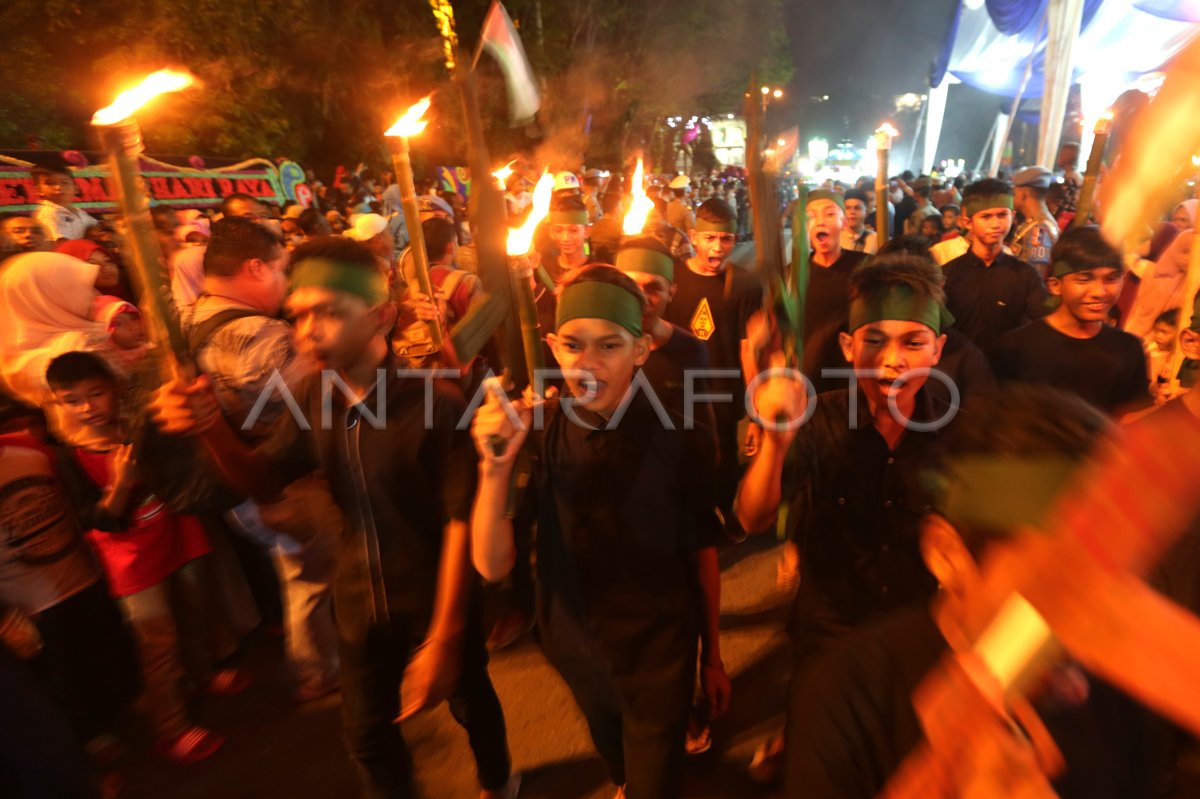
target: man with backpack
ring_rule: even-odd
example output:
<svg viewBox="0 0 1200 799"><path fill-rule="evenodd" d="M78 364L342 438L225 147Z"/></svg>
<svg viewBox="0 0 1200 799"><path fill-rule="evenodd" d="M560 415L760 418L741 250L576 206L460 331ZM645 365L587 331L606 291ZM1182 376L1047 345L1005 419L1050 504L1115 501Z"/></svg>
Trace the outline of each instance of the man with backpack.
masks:
<svg viewBox="0 0 1200 799"><path fill-rule="evenodd" d="M181 323L199 369L211 378L224 416L248 443L258 443L285 408L285 393L315 368L295 351L290 325L277 318L288 290L288 253L274 232L252 219L233 217L215 222L204 258L204 288L194 303L181 311ZM248 501L233 511L239 525L270 550L281 587L288 654L297 684L295 699L304 702L337 689L337 638L332 612L333 545L340 522L321 479L307 478L292 485L279 502L264 506Z"/></svg>

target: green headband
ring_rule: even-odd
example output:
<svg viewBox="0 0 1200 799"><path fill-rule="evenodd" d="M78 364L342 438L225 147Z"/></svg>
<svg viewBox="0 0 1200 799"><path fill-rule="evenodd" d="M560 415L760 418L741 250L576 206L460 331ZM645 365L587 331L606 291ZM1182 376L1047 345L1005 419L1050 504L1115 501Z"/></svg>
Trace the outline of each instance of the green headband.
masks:
<svg viewBox="0 0 1200 799"><path fill-rule="evenodd" d="M1068 274L1084 271L1098 267L1077 267L1068 261L1060 260L1053 263L1051 270L1051 275L1055 277L1060 278ZM1119 262L1111 267L1123 273L1125 271L1124 264Z"/></svg>
<svg viewBox="0 0 1200 799"><path fill-rule="evenodd" d="M616 268L623 272L637 272L658 275L670 282L674 282L674 261L667 255L652 249L637 247L629 247L618 251L615 261Z"/></svg>
<svg viewBox="0 0 1200 799"><path fill-rule="evenodd" d="M733 219L722 221L711 221L697 216L695 223L695 230L698 232L708 232L731 233L737 234L737 221Z"/></svg>
<svg viewBox="0 0 1200 799"><path fill-rule="evenodd" d="M291 278L291 291L306 287L320 287L351 294L362 298L372 305L382 302L389 297L386 277L377 271L357 264L319 258L309 258L301 261L294 266Z"/></svg>
<svg viewBox="0 0 1200 799"><path fill-rule="evenodd" d="M1013 209L1014 205L1013 196L1009 194L994 194L969 197L963 201L963 211L969 217L988 209L1000 208Z"/></svg>
<svg viewBox="0 0 1200 799"><path fill-rule="evenodd" d="M896 320L916 322L927 325L939 335L953 324L954 318L943 304L926 295L917 295L911 287L903 285L892 285L885 291L869 297L857 297L852 300L849 311L849 329L851 333L864 325L883 320Z"/></svg>
<svg viewBox="0 0 1200 799"><path fill-rule="evenodd" d="M557 303L556 330L568 321L580 318L592 318L608 320L624 328L636 337L642 336L642 308L636 297L620 286L598 281L582 281L568 284L562 291Z"/></svg>
<svg viewBox="0 0 1200 799"><path fill-rule="evenodd" d="M587 210L555 210L548 213L548 221L550 224L573 225L581 225L585 226L589 223Z"/></svg>
<svg viewBox="0 0 1200 799"><path fill-rule="evenodd" d="M953 523L995 531L1011 530L1023 526L1037 527L1043 523L1056 498L1078 468L1079 462L1063 457L1022 458L1003 456L977 456L949 462L942 471L930 477L939 496L936 507L940 513Z"/></svg>
<svg viewBox="0 0 1200 799"><path fill-rule="evenodd" d="M829 200L833 202L840 208L844 209L844 196L836 192L825 189L817 189L809 192L808 194L806 206L820 200Z"/></svg>

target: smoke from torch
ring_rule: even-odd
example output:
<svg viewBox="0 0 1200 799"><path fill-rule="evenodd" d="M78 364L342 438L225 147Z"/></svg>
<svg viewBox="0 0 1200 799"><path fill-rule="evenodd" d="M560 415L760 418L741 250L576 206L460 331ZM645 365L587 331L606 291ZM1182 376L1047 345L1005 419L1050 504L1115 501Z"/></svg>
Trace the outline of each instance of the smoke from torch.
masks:
<svg viewBox="0 0 1200 799"><path fill-rule="evenodd" d="M628 236L633 236L641 234L650 211L654 208L653 203L647 195L644 188L644 172L643 159L638 157L631 188L632 203L630 209L624 217L622 229L624 234Z"/></svg>
<svg viewBox="0 0 1200 799"><path fill-rule="evenodd" d="M534 189L531 210L525 222L519 228L510 228L507 239L506 249L508 256L517 256L524 255L529 252L536 227L548 213L553 193L554 177L547 171L543 171Z"/></svg>

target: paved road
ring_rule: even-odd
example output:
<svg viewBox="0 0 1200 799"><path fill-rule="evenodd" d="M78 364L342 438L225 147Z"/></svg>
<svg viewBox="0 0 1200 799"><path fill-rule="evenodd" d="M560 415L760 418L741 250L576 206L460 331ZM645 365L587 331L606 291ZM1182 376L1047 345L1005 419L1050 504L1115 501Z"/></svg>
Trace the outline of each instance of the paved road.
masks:
<svg viewBox="0 0 1200 799"><path fill-rule="evenodd" d="M356 778L340 741L339 697L335 696L298 708L290 702L283 672L282 647L276 642L258 641L248 650L247 661L258 679L246 694L231 699L210 700L202 710L202 721L228 736L226 747L209 761L189 768L174 767L139 756L128 774L127 799L320 799L357 796ZM689 762L686 796L700 798L770 796L751 785L744 771L758 741L781 721L787 668L786 644L782 631L789 601L775 589L775 545L770 539L758 539L723 552L722 650L734 687L733 710L714 727L714 750ZM493 657L491 673L505 710L514 766L525 774L522 799L608 799L613 793L569 693L531 640ZM443 708L405 724L404 733L418 765L418 780L427 799L466 799L479 796L465 735Z"/></svg>

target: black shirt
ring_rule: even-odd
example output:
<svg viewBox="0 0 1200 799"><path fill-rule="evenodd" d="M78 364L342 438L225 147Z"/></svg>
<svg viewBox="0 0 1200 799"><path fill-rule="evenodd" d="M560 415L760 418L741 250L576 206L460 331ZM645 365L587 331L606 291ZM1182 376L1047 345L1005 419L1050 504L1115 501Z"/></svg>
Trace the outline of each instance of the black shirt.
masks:
<svg viewBox="0 0 1200 799"><path fill-rule="evenodd" d="M616 681L650 679L648 672L662 668L672 682L693 667L700 608L691 588L691 553L714 544L721 531L713 510L711 484L716 458L712 435L701 429L687 431L678 417L673 418L674 430L667 430L644 395L638 393L615 428L585 409L572 410L580 420L600 429L590 429L570 419L560 403L547 408L545 430L532 438L536 460L532 496L537 508L538 528L536 547L539 600L538 618L545 638L579 637L581 628L599 647Z"/></svg>
<svg viewBox="0 0 1200 799"><path fill-rule="evenodd" d="M646 362L641 368L656 394L666 407L684 416L685 382L687 373L692 370L703 370L709 367L709 355L704 343L679 326L670 323L673 334L662 347L652 350ZM693 377L693 395L707 393L706 382Z"/></svg>
<svg viewBox="0 0 1200 799"><path fill-rule="evenodd" d="M818 266L810 261L808 286L806 302L804 334L806 343L811 340L816 331L832 323L843 331L848 324L850 279L851 273L870 257L866 253L843 249L838 260L828 267Z"/></svg>
<svg viewBox="0 0 1200 799"><path fill-rule="evenodd" d="M790 799L869 799L878 795L924 735L912 703L912 693L949 647L925 608L900 611L844 638L813 664L802 687L793 692L789 702L785 760L786 784L784 795ZM1151 715L1108 685L1089 677L1089 698L1083 705L1069 708L1036 708L1065 758L1066 771L1052 786L1063 799L1132 799L1153 796L1159 763Z"/></svg>
<svg viewBox="0 0 1200 799"><path fill-rule="evenodd" d="M929 489L922 479L924 470L930 465L932 445L940 431L905 430L895 450L889 450L887 442L875 428L865 395L857 393L857 413L851 416L849 390L820 394L812 417L799 431L794 446L796 476L788 518L789 534L800 550L802 575L792 622L792 632L800 644L837 634L887 610L930 597L937 584L924 565L919 546L919 520L931 509ZM924 386L918 393L914 421L933 422L950 410Z"/></svg>
<svg viewBox="0 0 1200 799"><path fill-rule="evenodd" d="M713 380L710 384L713 391L732 392L733 402L714 404L719 419L740 419L744 414L743 394L745 385L741 377L741 342L745 337L747 323L753 313L762 309L763 290L756 276L730 263L722 274L713 276L698 275L684 264L677 264L675 271L676 293L664 314L664 319L683 328L705 343L708 349L710 366L714 369L737 370L739 377L726 380Z"/></svg>
<svg viewBox="0 0 1200 799"><path fill-rule="evenodd" d="M944 265L946 304L955 319L954 328L965 335L990 358L999 336L1047 313L1047 291L1037 271L1032 266L1005 253L1000 253L989 267L973 252L969 251Z"/></svg>
<svg viewBox="0 0 1200 799"><path fill-rule="evenodd" d="M338 552L333 594L339 627L345 635L393 615L408 615L419 628L429 621L436 590L444 527L450 520L469 521L476 476L475 452L466 429L456 429L466 405L458 389L436 380L427 399L425 380L396 377L393 363L385 367L382 416L376 390L362 404L348 405L345 393L332 385L322 386L319 373L303 380L294 395L310 429L305 431L292 413L285 411L260 449L286 478L294 479L321 467L346 521ZM322 417L323 398L330 392L328 420Z"/></svg>
<svg viewBox="0 0 1200 799"><path fill-rule="evenodd" d="M1142 345L1135 336L1104 324L1095 336L1085 339L1075 338L1059 332L1044 319L1005 334L999 341L994 357L997 376L1001 381L1049 385L1075 394L1109 414L1149 402L1147 371Z"/></svg>

